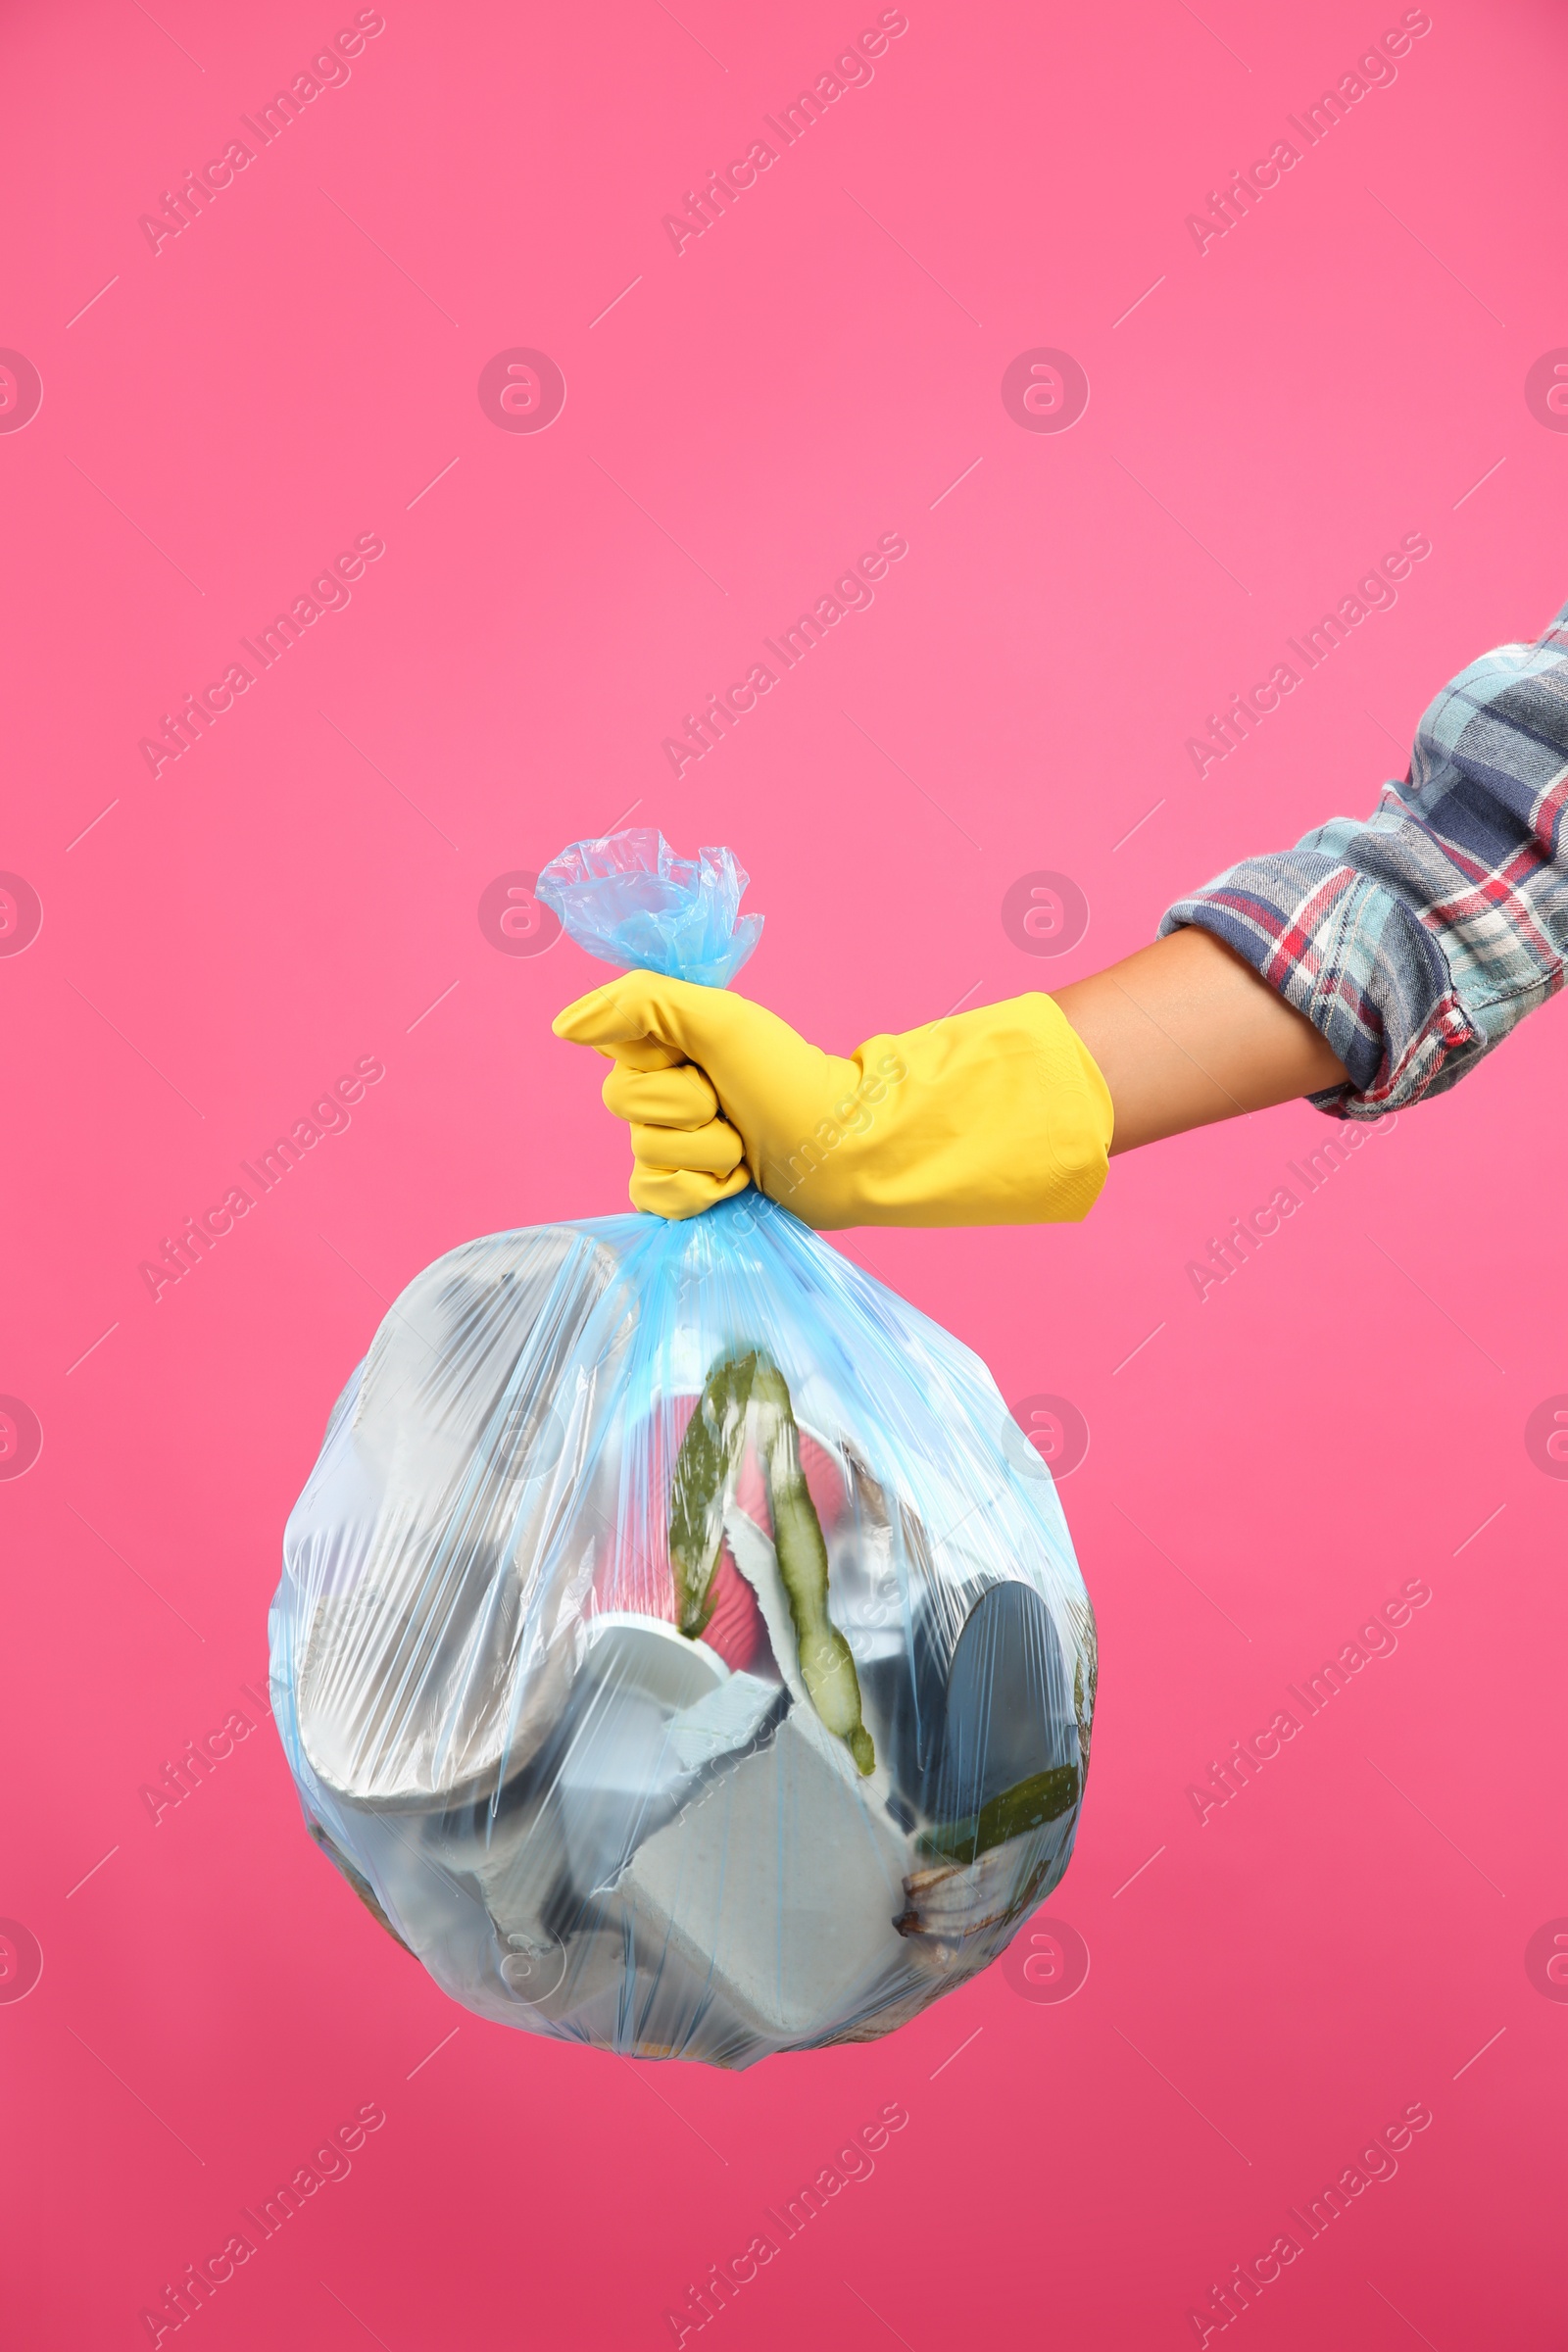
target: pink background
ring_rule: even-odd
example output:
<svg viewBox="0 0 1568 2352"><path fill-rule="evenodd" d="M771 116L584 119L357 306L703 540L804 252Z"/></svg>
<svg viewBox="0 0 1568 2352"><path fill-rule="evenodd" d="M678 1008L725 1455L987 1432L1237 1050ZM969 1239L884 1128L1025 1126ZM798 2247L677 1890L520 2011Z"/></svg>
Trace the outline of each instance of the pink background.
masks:
<svg viewBox="0 0 1568 2352"><path fill-rule="evenodd" d="M42 1947L42 1978L0 2011L10 2343L99 2350L150 2340L139 2316L365 2102L386 2125L189 2325L218 2348L672 2343L664 2315L890 2100L909 2125L710 2327L728 2345L1190 2344L1190 2312L1412 2102L1434 2121L1236 2324L1263 2348L1559 2343L1564 2008L1526 1944L1568 1907L1562 1853L1563 1487L1526 1453L1526 1417L1568 1383L1560 1308L1560 1013L1548 1010L1460 1090L1374 1138L1244 1270L1200 1304L1184 1267L1335 1129L1298 1104L1122 1161L1085 1228L849 1238L842 1246L974 1346L1010 1398L1066 1396L1092 1432L1064 1496L1103 1636L1099 1740L1078 1857L1051 1907L1093 1955L1070 2001L1023 1999L1002 1966L888 2041L722 2074L617 2062L469 2019L382 1936L310 1845L270 1726L155 1826L140 1789L262 1686L282 1521L386 1300L438 1251L487 1230L621 1204L626 1148L549 1016L596 976L575 948L501 954L476 919L485 886L623 816L737 849L768 926L746 985L828 1045L1082 974L1146 941L1178 891L1333 812L1367 810L1436 688L1483 648L1536 633L1563 596L1564 439L1529 412L1526 370L1568 336L1558 247L1568 46L1561 11L1520 0L1434 0L1433 29L1256 210L1200 257L1183 221L1400 17L1396 6L1137 0L1112 12L920 4L858 87L678 257L661 219L837 55L876 9L637 0L555 13L387 0L385 31L182 233L152 252L138 218L301 71L353 8L91 0L8 11L0 81L9 270L0 338L41 372L42 410L0 443L7 752L0 861L40 895L42 931L0 966L6 1150L0 1388L39 1417L42 1454L0 1493L5 1826L0 1908ZM1408 531L1434 553L1256 736L1200 781L1184 743ZM674 779L661 742L885 531L910 553L721 746ZM137 1268L363 1054L387 1072L334 1136L156 1304ZM1200 1825L1186 1789L1412 1577L1433 1599L1245 1792ZM151 774L137 745L363 532L386 554L183 758ZM999 396L1007 363L1040 345L1072 353L1093 393L1071 432L1022 431ZM549 431L502 432L475 397L483 365L518 345L550 355L568 394ZM1039 868L1073 876L1093 914L1069 956L1024 954L1000 919L1007 887ZM13 1935L0 1993L26 1982Z"/></svg>

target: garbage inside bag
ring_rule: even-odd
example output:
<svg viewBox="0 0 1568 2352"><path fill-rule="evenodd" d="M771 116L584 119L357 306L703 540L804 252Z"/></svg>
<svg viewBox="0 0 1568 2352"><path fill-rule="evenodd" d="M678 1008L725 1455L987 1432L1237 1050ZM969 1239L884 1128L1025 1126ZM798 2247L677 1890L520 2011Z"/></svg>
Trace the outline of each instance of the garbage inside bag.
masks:
<svg viewBox="0 0 1568 2352"><path fill-rule="evenodd" d="M318 1461L290 1520L270 1624L274 1707L311 1834L374 1915L458 2001L495 2020L626 2053L745 2067L771 2052L879 2036L989 1963L1066 1869L1082 1802L1095 1685L1095 1626L1051 1477L971 1352L772 1202L750 1190L683 1223L626 1214L493 1236L458 1248L416 1278L391 1309L333 1411ZM698 893L718 861L746 887L727 851L681 869L656 834L580 846L557 902L572 929L574 889L600 889L595 938L608 938L602 881L622 868ZM725 953L701 906L687 946L710 966Z"/></svg>

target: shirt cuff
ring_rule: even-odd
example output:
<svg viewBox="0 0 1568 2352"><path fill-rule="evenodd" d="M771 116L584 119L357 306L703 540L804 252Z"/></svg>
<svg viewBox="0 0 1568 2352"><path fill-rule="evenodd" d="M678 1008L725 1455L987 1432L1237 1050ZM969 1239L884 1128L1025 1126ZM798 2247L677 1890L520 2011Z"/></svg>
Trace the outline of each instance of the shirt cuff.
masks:
<svg viewBox="0 0 1568 2352"><path fill-rule="evenodd" d="M1179 901L1161 918L1160 937L1186 925L1204 929L1220 940L1319 1030L1348 1073L1348 1083L1308 1097L1316 1107L1340 1118L1365 1120L1400 1110L1455 1082L1488 1043L1464 1009L1441 946L1401 899L1352 867L1322 853L1298 850L1242 860L1200 891Z"/></svg>

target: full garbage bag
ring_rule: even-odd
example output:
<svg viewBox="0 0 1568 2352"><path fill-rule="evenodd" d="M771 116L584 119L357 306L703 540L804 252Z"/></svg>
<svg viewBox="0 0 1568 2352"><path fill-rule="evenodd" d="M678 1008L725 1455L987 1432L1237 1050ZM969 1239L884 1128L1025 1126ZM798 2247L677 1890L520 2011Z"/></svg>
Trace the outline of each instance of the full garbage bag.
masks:
<svg viewBox="0 0 1568 2352"><path fill-rule="evenodd" d="M629 2054L744 2067L772 2052L880 2036L992 1961L1067 1867L1082 1802L1096 1678L1095 1623L1050 1474L968 1348L752 1189L681 1223L637 1213L576 1220L470 1241L421 1272L395 1302L333 1409L318 1460L289 1520L270 1628L273 1705L310 1833L378 1919L458 2002L499 2022ZM657 834L635 831L568 851L541 879L569 931L618 961L716 982L733 976L760 926L736 912L747 878L726 850L676 860Z"/></svg>

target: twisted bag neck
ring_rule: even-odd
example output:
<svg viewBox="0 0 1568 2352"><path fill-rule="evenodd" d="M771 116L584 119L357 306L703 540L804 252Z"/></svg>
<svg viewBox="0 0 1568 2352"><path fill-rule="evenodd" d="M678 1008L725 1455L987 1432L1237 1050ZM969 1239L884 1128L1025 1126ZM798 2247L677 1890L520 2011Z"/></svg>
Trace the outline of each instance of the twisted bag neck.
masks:
<svg viewBox="0 0 1568 2352"><path fill-rule="evenodd" d="M649 970L671 978L717 988L726 987L749 958L761 936L763 917L738 912L750 877L727 847L703 847L696 859L678 858L656 828L631 828L600 838L570 844L543 869L536 886L538 897L557 913L569 936L589 954L620 968Z"/></svg>

